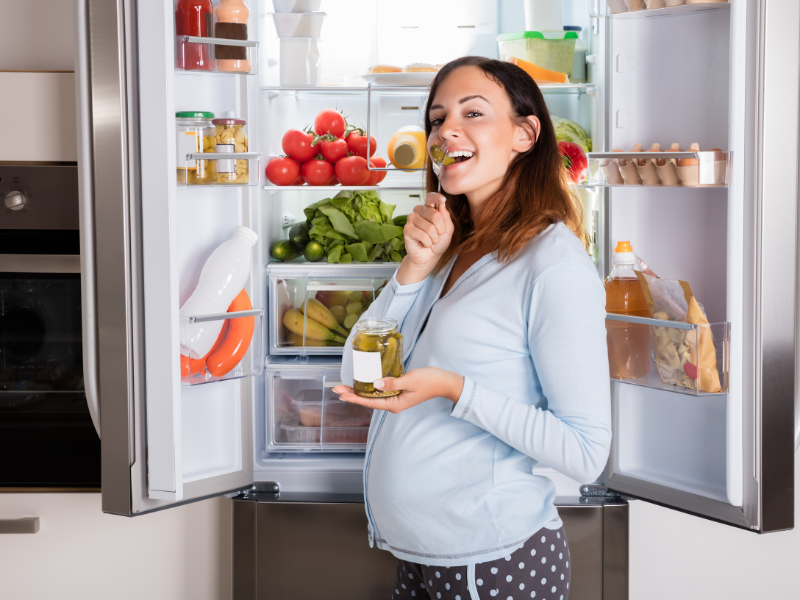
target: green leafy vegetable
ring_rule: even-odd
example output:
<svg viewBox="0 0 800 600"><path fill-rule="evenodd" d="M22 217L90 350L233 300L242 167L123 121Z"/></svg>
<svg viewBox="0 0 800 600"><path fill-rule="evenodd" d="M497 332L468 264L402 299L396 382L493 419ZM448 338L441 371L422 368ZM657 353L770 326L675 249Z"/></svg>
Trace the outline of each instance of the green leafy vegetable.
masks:
<svg viewBox="0 0 800 600"><path fill-rule="evenodd" d="M592 148L592 141L588 134L580 125L573 121L550 115L555 130L557 141L561 141L574 142L581 146L584 152L590 152Z"/></svg>

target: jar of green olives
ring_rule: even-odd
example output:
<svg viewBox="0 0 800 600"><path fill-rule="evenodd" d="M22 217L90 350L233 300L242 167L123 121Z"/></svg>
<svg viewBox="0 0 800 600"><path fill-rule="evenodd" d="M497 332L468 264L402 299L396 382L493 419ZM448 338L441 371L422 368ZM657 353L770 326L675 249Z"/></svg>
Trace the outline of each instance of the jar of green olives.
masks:
<svg viewBox="0 0 800 600"><path fill-rule="evenodd" d="M400 391L384 391L376 389L373 384L375 380L385 377L398 377L404 375L403 348L403 338L398 329L397 322L392 319L365 318L357 322L356 327L357 332L352 341L353 350L354 390L358 396L370 398L395 396L400 394Z"/></svg>

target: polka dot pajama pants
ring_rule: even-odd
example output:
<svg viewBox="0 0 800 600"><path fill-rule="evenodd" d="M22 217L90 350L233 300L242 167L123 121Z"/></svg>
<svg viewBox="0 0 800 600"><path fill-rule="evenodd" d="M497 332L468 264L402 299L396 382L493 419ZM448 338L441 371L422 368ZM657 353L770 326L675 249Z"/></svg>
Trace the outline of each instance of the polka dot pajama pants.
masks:
<svg viewBox="0 0 800 600"><path fill-rule="evenodd" d="M540 600L567 600L570 580L570 558L564 529L552 530L542 528L519 549L504 558L489 562L457 567L437 567L397 560L397 581L391 600L519 600L533 598Z"/></svg>

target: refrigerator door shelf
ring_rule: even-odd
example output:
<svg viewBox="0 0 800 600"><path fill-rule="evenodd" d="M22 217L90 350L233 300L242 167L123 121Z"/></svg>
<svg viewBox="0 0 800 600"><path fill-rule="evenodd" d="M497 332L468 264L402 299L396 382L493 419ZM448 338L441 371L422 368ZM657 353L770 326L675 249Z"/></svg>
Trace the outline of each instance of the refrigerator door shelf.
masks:
<svg viewBox="0 0 800 600"><path fill-rule="evenodd" d="M194 332L206 323L224 321L223 327L224 337L222 341L217 343L202 361L196 360L188 361L187 356L192 356L190 344L186 356L181 355L181 385L186 386L199 385L260 375L263 369L263 359L262 328L263 309L253 309L237 312L185 317L181 318L181 327L188 327L190 340L195 338ZM207 360L215 362L217 366L211 370L218 370L216 375L212 375L205 364ZM250 329L250 342L246 341ZM238 361L233 363L238 356Z"/></svg>
<svg viewBox="0 0 800 600"><path fill-rule="evenodd" d="M728 378L730 347L730 323L716 323L702 325L614 314L608 314L606 322L612 380L619 382L697 396L722 395L728 393ZM616 366L635 353L637 343L647 341L648 356L638 358L650 366L645 376L634 378L622 378ZM698 354L702 356L698 367Z"/></svg>
<svg viewBox="0 0 800 600"><path fill-rule="evenodd" d="M385 187L381 186L312 186L308 185L288 186L282 186L268 185L263 188L271 195L283 192L315 192L338 193L344 191L372 191L385 192L398 191L402 192L410 190L424 192L425 189L424 185L408 185L404 186L394 185Z"/></svg>
<svg viewBox="0 0 800 600"><path fill-rule="evenodd" d="M591 18L610 16L616 19L640 19L645 18L686 15L695 12L716 9L730 9L730 0L645 0L645 9L636 11L629 11L624 0L594 0L591 9Z"/></svg>
<svg viewBox="0 0 800 600"><path fill-rule="evenodd" d="M191 153L186 155L186 162L177 168L177 182L180 187L197 186L221 186L230 187L257 186L259 182L259 165L260 153L256 152L232 153L220 153L208 152L206 153Z"/></svg>
<svg viewBox="0 0 800 600"><path fill-rule="evenodd" d="M693 152L608 152L588 153L589 168L588 185L592 186L687 187L729 187L731 182L732 152L709 151Z"/></svg>
<svg viewBox="0 0 800 600"><path fill-rule="evenodd" d="M268 408L266 422L268 432L266 438L267 452L364 452L372 410L367 408L341 401L331 388L341 383L340 367L336 365L314 365L287 364L267 367L266 386Z"/></svg>
<svg viewBox="0 0 800 600"><path fill-rule="evenodd" d="M366 94L369 86L328 86L306 87L271 86L261 86L262 90L268 93L270 99L280 95L288 95L300 97L309 96L354 96ZM574 94L578 95L587 94L594 96L596 86L592 83L568 83L564 84L545 84L538 87L543 94ZM428 96L429 86L398 86L375 86L371 88L371 94L391 95Z"/></svg>
<svg viewBox="0 0 800 600"><path fill-rule="evenodd" d="M332 271L330 277L320 272L283 276L276 264L268 266L270 319L269 326L269 354L320 355L341 355L343 347L353 321L368 307L393 274L396 267L396 263L365 263L361 265L315 265L317 271L327 266ZM302 308L310 299L316 299L325 306L315 318ZM300 267L289 263L290 267Z"/></svg>
<svg viewBox="0 0 800 600"><path fill-rule="evenodd" d="M175 37L175 52L176 62L175 69L176 73L184 73L197 75L218 74L226 74L255 75L258 71L258 41L228 39L179 35ZM186 69L181 66L199 54L203 56L204 69ZM227 53L231 55L231 50L237 56L233 59L223 59L214 57L220 54L216 49L217 47L229 49ZM241 49L236 53L237 48Z"/></svg>

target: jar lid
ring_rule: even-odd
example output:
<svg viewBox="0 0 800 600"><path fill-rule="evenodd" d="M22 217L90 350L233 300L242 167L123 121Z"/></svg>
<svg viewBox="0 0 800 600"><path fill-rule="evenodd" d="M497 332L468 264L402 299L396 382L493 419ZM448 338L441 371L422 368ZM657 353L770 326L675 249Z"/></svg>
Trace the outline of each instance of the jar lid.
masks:
<svg viewBox="0 0 800 600"><path fill-rule="evenodd" d="M181 112L176 112L176 118L198 118L213 119L215 115L213 112L187 111Z"/></svg>
<svg viewBox="0 0 800 600"><path fill-rule="evenodd" d="M242 119L230 118L218 118L212 120L212 124L217 125L246 125L246 121Z"/></svg>

